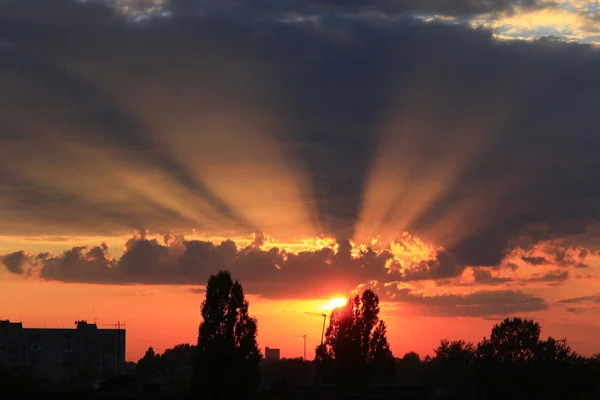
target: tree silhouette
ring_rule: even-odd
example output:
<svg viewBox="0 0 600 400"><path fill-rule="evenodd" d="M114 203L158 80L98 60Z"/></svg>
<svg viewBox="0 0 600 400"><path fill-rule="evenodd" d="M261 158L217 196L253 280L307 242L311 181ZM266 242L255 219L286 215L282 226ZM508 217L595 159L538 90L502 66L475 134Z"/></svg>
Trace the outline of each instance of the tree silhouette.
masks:
<svg viewBox="0 0 600 400"><path fill-rule="evenodd" d="M206 289L206 296L201 308L203 321L200 325L194 373L194 389L204 398L215 399L250 398L257 395L260 376L259 364L262 357L256 341L257 329L257 321L248 314L249 303L245 299L242 286L236 279L234 283L228 271L221 271L209 278Z"/></svg>
<svg viewBox="0 0 600 400"><path fill-rule="evenodd" d="M153 347L149 347L146 352L144 356L138 362L136 368L137 373L145 379L149 379L156 378L159 373L159 364L160 360L159 355L156 354Z"/></svg>
<svg viewBox="0 0 600 400"><path fill-rule="evenodd" d="M178 344L172 348L166 349L163 354L159 357L159 371L163 376L168 385L175 387L179 390L189 390L189 385L192 379L192 367L196 358L196 346L188 344Z"/></svg>
<svg viewBox="0 0 600 400"><path fill-rule="evenodd" d="M420 355L416 352L415 351L411 351L404 354L401 360L406 363L408 363L412 365L417 365L421 363L421 359Z"/></svg>
<svg viewBox="0 0 600 400"><path fill-rule="evenodd" d="M539 362L575 362L577 358L577 354L573 352L571 348L562 340L557 340L549 336L548 339L543 341L539 341L534 359Z"/></svg>
<svg viewBox="0 0 600 400"><path fill-rule="evenodd" d="M438 370L439 380L444 383L463 384L467 380L470 367L475 358L476 352L475 346L470 342L466 342L462 340L452 341L443 338L438 347L434 351L436 355L435 360Z"/></svg>
<svg viewBox="0 0 600 400"><path fill-rule="evenodd" d="M416 384L421 382L424 369L423 367L423 363L419 354L413 351L411 351L404 354L403 357L396 360L397 368L397 382L405 385Z"/></svg>
<svg viewBox="0 0 600 400"><path fill-rule="evenodd" d="M434 351L438 360L458 362L467 366L475 357L475 346L470 342L466 342L462 340L452 341L446 339L442 339L438 347Z"/></svg>
<svg viewBox="0 0 600 400"><path fill-rule="evenodd" d="M557 340L551 337L546 340L540 340L540 325L532 320L517 318L503 320L500 324L495 325L489 339L485 339L478 345L477 352L478 358L476 367L477 375L475 379L478 385L492 391L498 399L509 395L514 398L530 398L535 395L553 396L551 398L565 398L572 387L578 386L576 377L581 374L572 372L578 370L579 366L575 365L580 359L563 340Z"/></svg>
<svg viewBox="0 0 600 400"><path fill-rule="evenodd" d="M196 354L196 346L188 344L178 344L172 348L166 349L161 358L164 364L164 368L166 372L173 372L178 370L183 367L191 365Z"/></svg>
<svg viewBox="0 0 600 400"><path fill-rule="evenodd" d="M510 319L508 318L493 327L491 335L489 339L485 338L478 346L478 353L481 358L490 358L503 363L517 361L528 361L533 359L538 349L540 333L540 327L538 323L527 319L516 318Z"/></svg>
<svg viewBox="0 0 600 400"><path fill-rule="evenodd" d="M357 295L350 298L345 306L333 310L330 317L330 323L326 333L326 340L324 344L317 347L315 357L317 364L321 366L320 371L341 383L348 385L366 385L373 379L381 380L391 378L394 370L394 360L387 339L385 322L379 319L379 297L371 290L366 290L361 297ZM330 371L322 371L328 367Z"/></svg>
<svg viewBox="0 0 600 400"><path fill-rule="evenodd" d="M418 397L434 384L443 386L444 398L521 399L599 399L600 354L587 358L574 353L564 340L540 340L540 326L536 322L520 318L506 319L493 327L491 335L477 346L461 340L451 341L444 339L434 351L435 357L426 356L421 359L416 352L408 352L401 359L393 360L387 343L385 325L379 318L378 297L368 290L361 297L353 296L347 306L332 312L326 343L316 349L316 365L319 378L354 386L391 378L396 368L395 384L407 385L407 390ZM257 393L259 352L255 344L256 322L248 316L248 307L238 282L233 283L227 273L211 277L206 300L202 306L204 320L200 329L199 342L203 351L200 355L196 346L178 345L158 356L151 347L138 363L138 372L147 370L153 379L160 375L171 393L187 393L190 380L189 359L194 358L197 398L214 399L252 398ZM271 391L281 398L295 398L295 385L306 385L311 379L313 365L301 359L284 359L262 365L265 375L276 383ZM0 366L0 383L19 393L41 387L41 381L25 370L3 370ZM320 387L315 394L326 397L341 389ZM366 393L382 395L391 388L370 387Z"/></svg>

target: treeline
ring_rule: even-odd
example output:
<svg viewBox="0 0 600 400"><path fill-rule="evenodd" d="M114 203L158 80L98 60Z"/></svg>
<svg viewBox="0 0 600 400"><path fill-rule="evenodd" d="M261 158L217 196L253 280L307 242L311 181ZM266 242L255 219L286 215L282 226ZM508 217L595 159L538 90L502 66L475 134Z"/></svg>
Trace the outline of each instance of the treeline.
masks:
<svg viewBox="0 0 600 400"><path fill-rule="evenodd" d="M174 385L181 389L189 389L189 384L192 379L192 368L196 354L196 346L188 344L179 344L170 349L165 350L164 354L156 354L151 346L147 351L144 356L137 362L135 370L137 376L147 381L164 381Z"/></svg>
<svg viewBox="0 0 600 400"><path fill-rule="evenodd" d="M468 392L475 394L478 398L503 399L508 397L520 399L542 398L553 399L569 399L600 398L600 356L588 358L576 354L564 340L557 340L551 337L544 340L540 339L540 325L534 321L518 318L504 320L494 326L489 337L476 344L460 340L452 341L444 339L434 351L435 355L421 359L417 353L409 352L396 361L397 372L395 380L401 384L432 384L455 388L463 393Z"/></svg>
<svg viewBox="0 0 600 400"><path fill-rule="evenodd" d="M518 318L506 319L494 326L489 337L477 343L443 340L434 351L435 355L422 358L415 352L409 352L399 359L393 356L388 343L386 324L380 317L379 297L372 291L368 289L361 294L351 297L346 305L332 311L324 342L315 349L315 360L312 365L303 360L283 360L266 371L278 371L280 381L285 381L285 374L317 385L332 384L351 390L394 385L399 386L441 386L457 392L457 397L468 398L503 399L509 396L514 399L548 398L553 399L583 399L600 397L600 392L594 394L600 387L600 356L588 358L576 354L564 341L549 337L542 340L540 325L535 321ZM258 322L249 315L249 306L240 283L233 280L228 272L223 271L209 278L202 308L202 320L199 330L197 346L180 345L168 350L162 355L156 355L151 348L137 364L137 372L146 376L182 376L182 369L189 365L190 389L196 396L211 399L240 398L256 398L259 392L262 355L256 342Z"/></svg>

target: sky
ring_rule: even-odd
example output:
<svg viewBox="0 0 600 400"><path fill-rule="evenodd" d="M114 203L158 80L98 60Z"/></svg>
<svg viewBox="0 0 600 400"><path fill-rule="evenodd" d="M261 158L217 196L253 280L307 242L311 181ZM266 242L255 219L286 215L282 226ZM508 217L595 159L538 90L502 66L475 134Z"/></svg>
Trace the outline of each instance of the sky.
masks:
<svg viewBox="0 0 600 400"><path fill-rule="evenodd" d="M327 313L333 300L370 287L379 294L392 350L397 357L411 350L430 355L442 338L480 341L502 317L530 317L541 323L543 336L566 337L573 349L586 356L600 351L600 162L596 154L600 144L600 18L598 1L472 0L259 0L251 1L183 0L0 0L0 117L0 316L33 327L74 326L74 320L96 321L101 326L126 323L128 360L138 360L149 345L159 352L176 344L196 341L204 286L209 276L225 268L242 283L259 326L259 346L280 347L285 358L302 356L302 335L306 334L309 351L320 342L322 318L306 312Z"/></svg>

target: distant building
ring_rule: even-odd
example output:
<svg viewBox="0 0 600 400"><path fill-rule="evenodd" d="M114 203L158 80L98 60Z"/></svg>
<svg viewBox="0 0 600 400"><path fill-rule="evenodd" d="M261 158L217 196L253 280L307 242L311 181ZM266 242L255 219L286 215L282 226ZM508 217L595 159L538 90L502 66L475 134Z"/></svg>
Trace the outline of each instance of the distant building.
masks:
<svg viewBox="0 0 600 400"><path fill-rule="evenodd" d="M266 347L265 350L265 360L269 361L273 361L280 360L280 349L278 349Z"/></svg>
<svg viewBox="0 0 600 400"><path fill-rule="evenodd" d="M0 323L0 365L8 367L28 367L34 369L38 375L58 379L67 379L85 376L96 378L103 378L123 374L125 369L125 354L126 334L124 329L98 329L96 324L89 324L85 321L77 321L75 329L61 328L56 329L36 328L23 328L22 323L11 322L3 319Z"/></svg>

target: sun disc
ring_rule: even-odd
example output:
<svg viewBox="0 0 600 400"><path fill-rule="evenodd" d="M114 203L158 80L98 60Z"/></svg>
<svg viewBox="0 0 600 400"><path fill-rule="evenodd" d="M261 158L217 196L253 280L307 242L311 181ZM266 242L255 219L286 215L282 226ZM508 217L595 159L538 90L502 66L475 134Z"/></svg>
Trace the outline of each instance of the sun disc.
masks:
<svg viewBox="0 0 600 400"><path fill-rule="evenodd" d="M331 299L328 304L328 309L332 310L332 309L346 305L347 301L347 299L339 297L337 297Z"/></svg>

